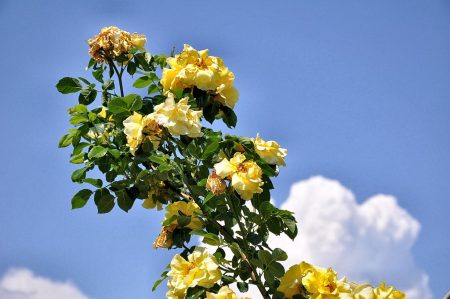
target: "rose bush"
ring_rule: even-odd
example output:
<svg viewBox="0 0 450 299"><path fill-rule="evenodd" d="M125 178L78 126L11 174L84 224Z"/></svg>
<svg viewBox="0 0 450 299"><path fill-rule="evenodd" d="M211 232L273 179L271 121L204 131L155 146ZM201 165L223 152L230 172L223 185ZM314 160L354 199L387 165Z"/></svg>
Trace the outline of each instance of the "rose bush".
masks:
<svg viewBox="0 0 450 299"><path fill-rule="evenodd" d="M62 94L78 93L78 103L68 110L72 126L59 142L60 147L72 147L70 162L81 166L70 175L73 182L90 186L79 191L72 197L72 209L83 208L92 197L99 213L109 213L115 206L127 212L138 202L146 209L165 209L165 216L161 218L161 230L154 242L154 248L176 249L177 253L154 288L167 278L167 298L217 298L238 299L234 289L246 293L249 284L255 285L263 298L324 298L405 298L404 294L383 284L376 288L366 284L359 285L341 278L331 269L318 268L304 262L293 266L286 272L282 262L289 258L281 248L274 248L268 244L269 235L285 234L293 240L297 234L297 225L292 212L279 209L270 202L271 178L277 176L281 166L285 166L287 151L274 141L265 141L258 135L254 138L226 135L204 125L221 119L230 129L236 125L237 117L233 110L240 96L234 85L235 75L225 65L221 58L209 55L208 50L198 51L186 44L180 53L167 58L165 55L153 55L145 50L146 36L135 33L131 34L116 27L107 27L88 42L91 57L87 68L92 72L93 82L81 77L64 77L55 85ZM195 246L191 238L198 235L213 250ZM133 86L125 88L122 78L127 74L134 79Z"/></svg>

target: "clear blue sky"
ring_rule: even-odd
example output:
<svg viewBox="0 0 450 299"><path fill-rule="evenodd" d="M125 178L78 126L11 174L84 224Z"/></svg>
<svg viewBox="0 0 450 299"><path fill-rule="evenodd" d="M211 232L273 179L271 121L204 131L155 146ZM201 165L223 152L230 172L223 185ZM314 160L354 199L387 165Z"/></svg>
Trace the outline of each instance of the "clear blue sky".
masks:
<svg viewBox="0 0 450 299"><path fill-rule="evenodd" d="M236 134L253 136L257 133L276 139L289 150L288 165L276 181L275 200L282 201L286 198L291 184L312 175L320 174L340 181L353 190L360 200L381 192L396 195L401 205L420 221L422 230L414 249L418 264L430 275L430 284L437 299L450 288L450 131L450 2L446 0L244 1L40 1L0 0L0 33L2 44L0 80L2 104L0 162L0 274L12 266L27 267L42 275L61 280L70 278L87 294L97 299L144 298L162 298L166 287L151 295L150 288L173 254L162 250L154 251L151 247L162 215L140 209L138 205L128 214L117 210L110 214L99 216L91 202L86 209L70 211L70 197L80 187L70 182L71 166L68 162L68 151L57 149L57 142L68 127L66 109L75 103L75 98L58 94L53 85L63 76L87 76L84 67L88 60L86 40L104 26L115 25L129 31L137 31L148 36L148 50L154 53L169 52L174 45L179 50L186 41L198 49L209 48L212 55L222 56L237 78L236 85L242 95L236 110L239 118Z"/></svg>

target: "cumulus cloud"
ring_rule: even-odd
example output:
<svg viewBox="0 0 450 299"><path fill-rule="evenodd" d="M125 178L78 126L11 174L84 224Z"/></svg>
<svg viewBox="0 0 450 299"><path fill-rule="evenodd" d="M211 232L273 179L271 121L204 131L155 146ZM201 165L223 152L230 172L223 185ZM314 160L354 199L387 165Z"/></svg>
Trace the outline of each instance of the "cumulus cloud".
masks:
<svg viewBox="0 0 450 299"><path fill-rule="evenodd" d="M0 299L59 299L63 298L78 299L88 299L88 297L81 292L74 284L68 281L62 282L56 281L43 277L38 276L28 269L22 268L14 268L8 270L0 279Z"/></svg>
<svg viewBox="0 0 450 299"><path fill-rule="evenodd" d="M395 197L381 194L373 196L361 204L357 202L353 193L337 181L318 176L294 184L291 188L289 197L280 208L294 211L299 225L299 234L294 242L286 237L275 237L268 241L275 247L280 247L287 251L289 258L285 264L286 268L303 260L322 267L332 267L341 275L345 275L349 280L357 282L369 282L375 285L385 281L406 292L409 299L428 299L432 297L428 282L428 275L417 267L411 249L417 238L420 230L420 223L405 210L399 206ZM253 289L251 293L254 299L260 298Z"/></svg>

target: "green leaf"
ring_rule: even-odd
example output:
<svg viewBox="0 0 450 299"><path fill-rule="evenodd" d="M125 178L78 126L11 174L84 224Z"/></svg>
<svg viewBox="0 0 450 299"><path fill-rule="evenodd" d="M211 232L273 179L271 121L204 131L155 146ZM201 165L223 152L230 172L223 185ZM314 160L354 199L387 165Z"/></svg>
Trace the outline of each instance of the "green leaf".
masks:
<svg viewBox="0 0 450 299"><path fill-rule="evenodd" d="M132 77L136 72L136 64L134 62L130 61L129 61L127 65L127 71Z"/></svg>
<svg viewBox="0 0 450 299"><path fill-rule="evenodd" d="M143 104L142 99L139 95L133 94L131 94L122 98L127 104L129 110L132 111L136 111L141 109Z"/></svg>
<svg viewBox="0 0 450 299"><path fill-rule="evenodd" d="M75 78L67 77L65 77L60 80L59 81L56 85L57 90L61 93L64 94L74 93L79 91L83 88L79 80Z"/></svg>
<svg viewBox="0 0 450 299"><path fill-rule="evenodd" d="M113 90L115 87L114 81L110 79L106 81L105 81L103 85L102 84L102 89L105 90Z"/></svg>
<svg viewBox="0 0 450 299"><path fill-rule="evenodd" d="M225 124L230 128L235 127L237 122L237 117L233 110L231 108L227 107L223 107L221 108L224 113L222 117Z"/></svg>
<svg viewBox="0 0 450 299"><path fill-rule="evenodd" d="M247 240L252 244L256 246L257 245L260 243L261 243L262 239L259 235L251 232L247 236Z"/></svg>
<svg viewBox="0 0 450 299"><path fill-rule="evenodd" d="M113 208L115 204L114 200L114 196L111 195L108 189L104 188L100 189L99 189L95 192L94 199L95 203L100 214L110 212Z"/></svg>
<svg viewBox="0 0 450 299"><path fill-rule="evenodd" d="M72 204L72 209L76 209L84 207L87 202L92 194L93 193L91 190L87 189L82 189L74 195L71 202Z"/></svg>
<svg viewBox="0 0 450 299"><path fill-rule="evenodd" d="M151 84L152 82L152 80L147 76L143 76L139 78L133 83L133 87L138 88L143 88Z"/></svg>
<svg viewBox="0 0 450 299"><path fill-rule="evenodd" d="M81 182L85 177L86 173L88 169L86 167L84 168L78 169L73 172L71 176L72 181L75 182Z"/></svg>
<svg viewBox="0 0 450 299"><path fill-rule="evenodd" d="M205 186L207 182L207 178L200 180L197 184L197 186L204 187Z"/></svg>
<svg viewBox="0 0 450 299"><path fill-rule="evenodd" d="M173 169L174 168L170 165L165 163L161 164L160 164L158 168L158 171L161 173L167 172Z"/></svg>
<svg viewBox="0 0 450 299"><path fill-rule="evenodd" d="M268 265L272 262L272 258L271 253L265 250L261 250L259 251L258 252L258 257L264 265Z"/></svg>
<svg viewBox="0 0 450 299"><path fill-rule="evenodd" d="M58 144L58 147L62 148L65 147L69 146L72 142L73 135L71 134L67 134L63 135Z"/></svg>
<svg viewBox="0 0 450 299"><path fill-rule="evenodd" d="M148 94L150 94L157 93L159 90L158 86L155 84L151 84L148 88Z"/></svg>
<svg viewBox="0 0 450 299"><path fill-rule="evenodd" d="M74 164L80 164L84 162L85 158L85 154L83 151L82 153L76 154L71 157L70 162Z"/></svg>
<svg viewBox="0 0 450 299"><path fill-rule="evenodd" d="M204 150L202 155L202 159L206 159L214 154L218 150L219 146L219 142L215 140L214 140L206 146L205 150Z"/></svg>
<svg viewBox="0 0 450 299"><path fill-rule="evenodd" d="M84 87L81 91L78 100L80 104L88 105L92 103L96 98L97 94L97 91L89 86L90 87Z"/></svg>
<svg viewBox="0 0 450 299"><path fill-rule="evenodd" d="M77 125L83 123L89 122L89 118L84 115L82 115L76 114L78 115L74 115L70 120L70 123L73 125Z"/></svg>
<svg viewBox="0 0 450 299"><path fill-rule="evenodd" d="M71 154L75 155L79 154L84 148L90 145L90 144L86 142L82 142L80 143L73 149L73 153Z"/></svg>
<svg viewBox="0 0 450 299"><path fill-rule="evenodd" d="M104 156L105 156L108 151L108 149L101 146L95 146L89 151L88 156L89 159L96 158L100 158Z"/></svg>
<svg viewBox="0 0 450 299"><path fill-rule="evenodd" d="M115 97L110 100L107 105L108 106L108 110L114 114L125 113L129 111L128 108L128 104L123 99L119 97Z"/></svg>
<svg viewBox="0 0 450 299"><path fill-rule="evenodd" d="M237 286L240 292L245 293L248 291L248 284L245 282L237 282Z"/></svg>
<svg viewBox="0 0 450 299"><path fill-rule="evenodd" d="M279 248L275 248L272 253L272 259L278 261L283 261L287 260L288 256L286 252Z"/></svg>
<svg viewBox="0 0 450 299"><path fill-rule="evenodd" d="M203 204L205 204L214 197L214 194L211 192L209 192L206 196L204 200L203 199Z"/></svg>
<svg viewBox="0 0 450 299"><path fill-rule="evenodd" d="M237 280L233 277L228 275L223 275L222 277L222 281L226 284L230 284L235 282Z"/></svg>
<svg viewBox="0 0 450 299"><path fill-rule="evenodd" d="M85 178L83 181L83 182L88 183L98 188L101 188L103 184L102 180L101 179Z"/></svg>
<svg viewBox="0 0 450 299"><path fill-rule="evenodd" d="M192 235L197 235L203 237L203 243L205 243L213 246L217 246L221 244L218 236L212 233L208 233L202 230L193 230L189 233Z"/></svg>
<svg viewBox="0 0 450 299"><path fill-rule="evenodd" d="M109 152L112 156L116 159L120 158L120 151L116 149L110 149Z"/></svg>
<svg viewBox="0 0 450 299"><path fill-rule="evenodd" d="M128 212L132 207L135 201L135 199L130 198L130 197L126 191L127 190L120 190L114 193L116 194L118 200L117 201L118 205L123 211Z"/></svg>
<svg viewBox="0 0 450 299"><path fill-rule="evenodd" d="M101 68L98 68L92 72L93 77L98 81L102 83L104 82L103 79L103 74L104 70L103 67L99 67Z"/></svg>
<svg viewBox="0 0 450 299"><path fill-rule="evenodd" d="M285 272L285 270L283 266L279 263L277 262L273 262L269 264L268 269L270 271L272 275L279 278L283 276Z"/></svg>
<svg viewBox="0 0 450 299"><path fill-rule="evenodd" d="M150 156L149 159L153 162L158 163L156 164L161 164L166 163L166 162L169 157L168 155L161 155L163 156L156 154L154 154Z"/></svg>
<svg viewBox="0 0 450 299"><path fill-rule="evenodd" d="M167 278L167 275L168 271L166 271L161 274L161 279L157 280L154 284L152 288L152 291L155 291L158 286Z"/></svg>

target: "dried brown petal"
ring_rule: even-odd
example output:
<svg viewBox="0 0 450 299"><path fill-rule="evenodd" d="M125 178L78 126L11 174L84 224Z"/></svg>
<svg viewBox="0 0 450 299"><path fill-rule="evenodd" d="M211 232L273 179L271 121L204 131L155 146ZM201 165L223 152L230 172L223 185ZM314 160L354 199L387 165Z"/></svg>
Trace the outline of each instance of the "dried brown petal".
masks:
<svg viewBox="0 0 450 299"><path fill-rule="evenodd" d="M218 176L214 170L213 170L211 174L208 177L206 185L206 189L210 191L215 195L219 195L225 193L226 189L226 185L224 180Z"/></svg>
<svg viewBox="0 0 450 299"><path fill-rule="evenodd" d="M153 246L155 249L160 248L169 248L173 245L172 234L173 230L176 228L176 224L171 224L173 225L165 226L163 227L160 233L153 243Z"/></svg>

